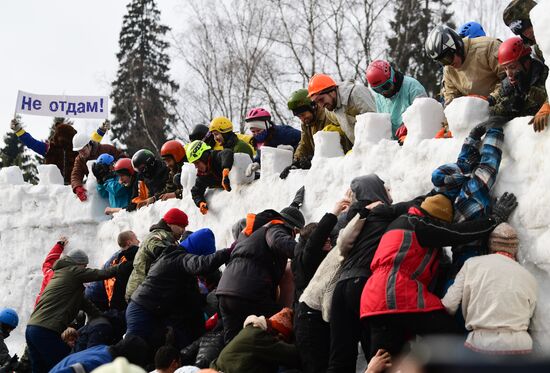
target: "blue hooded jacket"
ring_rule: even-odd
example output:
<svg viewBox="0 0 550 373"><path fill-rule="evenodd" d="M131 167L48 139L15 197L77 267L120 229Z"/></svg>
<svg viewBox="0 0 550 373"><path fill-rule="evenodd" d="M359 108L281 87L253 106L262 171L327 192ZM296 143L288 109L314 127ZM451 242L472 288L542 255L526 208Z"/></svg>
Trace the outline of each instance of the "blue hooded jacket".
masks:
<svg viewBox="0 0 550 373"><path fill-rule="evenodd" d="M293 147L295 151L300 141L301 137L301 131L287 125L276 125L268 129L269 133L268 138L262 145L276 148L280 145L289 145ZM260 163L261 153L261 147L257 152L254 162Z"/></svg>
<svg viewBox="0 0 550 373"><path fill-rule="evenodd" d="M215 237L213 232L208 228L204 228L196 231L190 235L183 241L179 245L184 248L187 253L197 255L208 255L212 254L216 252Z"/></svg>

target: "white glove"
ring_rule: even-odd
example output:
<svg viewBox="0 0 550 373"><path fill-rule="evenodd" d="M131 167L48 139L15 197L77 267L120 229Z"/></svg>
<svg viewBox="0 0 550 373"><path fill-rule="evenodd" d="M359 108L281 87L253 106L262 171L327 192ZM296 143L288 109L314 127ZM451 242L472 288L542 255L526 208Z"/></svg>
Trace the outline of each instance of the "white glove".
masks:
<svg viewBox="0 0 550 373"><path fill-rule="evenodd" d="M246 169L245 174L247 177L251 177L255 172L256 171L260 169L260 165L258 163L254 162L254 163L249 164Z"/></svg>
<svg viewBox="0 0 550 373"><path fill-rule="evenodd" d="M111 126L111 124L109 120L105 120L101 125L100 127L99 127L101 131L105 133L110 130Z"/></svg>
<svg viewBox="0 0 550 373"><path fill-rule="evenodd" d="M23 128L20 122L16 119L12 119L11 123L10 124L11 129L15 132L19 132Z"/></svg>
<svg viewBox="0 0 550 373"><path fill-rule="evenodd" d="M294 152L294 148L290 145L280 145L276 147L278 148L276 149L280 149L287 150L293 152Z"/></svg>

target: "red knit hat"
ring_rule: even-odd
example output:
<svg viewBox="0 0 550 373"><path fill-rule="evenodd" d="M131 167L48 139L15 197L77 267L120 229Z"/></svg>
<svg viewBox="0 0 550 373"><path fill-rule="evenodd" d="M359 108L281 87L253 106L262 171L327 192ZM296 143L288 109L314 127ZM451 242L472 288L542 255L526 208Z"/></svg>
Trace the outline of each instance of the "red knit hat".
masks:
<svg viewBox="0 0 550 373"><path fill-rule="evenodd" d="M179 225L177 226L186 227L188 224L188 217L184 212L179 209L175 208L171 208L163 217L163 220L168 224Z"/></svg>
<svg viewBox="0 0 550 373"><path fill-rule="evenodd" d="M286 341L289 341L291 338L293 330L293 312L291 308L285 307L281 311L269 318L269 323L271 328L275 330L283 336Z"/></svg>

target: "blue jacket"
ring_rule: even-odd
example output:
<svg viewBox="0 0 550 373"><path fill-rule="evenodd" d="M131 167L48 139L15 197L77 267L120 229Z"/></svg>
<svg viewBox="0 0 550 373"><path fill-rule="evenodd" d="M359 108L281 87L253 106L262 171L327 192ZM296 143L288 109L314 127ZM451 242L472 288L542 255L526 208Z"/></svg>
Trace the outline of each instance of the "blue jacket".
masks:
<svg viewBox="0 0 550 373"><path fill-rule="evenodd" d="M87 373L102 365L113 362L113 358L109 352L109 346L105 345L98 345L76 353L69 355L62 360L50 370L50 373L74 373L77 369L73 370L72 366L81 366Z"/></svg>
<svg viewBox="0 0 550 373"><path fill-rule="evenodd" d="M401 87L397 93L389 99L380 94L375 93L376 111L379 113L388 113L391 115L392 135L395 139L395 133L399 127L403 124L402 115L413 102L416 97L427 97L427 94L422 84L412 77L404 76Z"/></svg>
<svg viewBox="0 0 550 373"><path fill-rule="evenodd" d="M19 138L19 139L24 145L38 154L44 157L46 154L48 150L48 144L45 142L37 140L29 133L24 131L22 132L24 133L17 137Z"/></svg>
<svg viewBox="0 0 550 373"><path fill-rule="evenodd" d="M118 177L116 176L106 180L103 184L97 184L97 190L99 194L103 198L108 198L110 207L117 208L125 208L129 205L131 198L131 189L124 186L118 182Z"/></svg>
<svg viewBox="0 0 550 373"><path fill-rule="evenodd" d="M295 151L300 141L301 137L301 131L287 125L276 125L268 129L269 134L266 140L263 145L277 148L276 147L280 145L289 145L293 147ZM259 148L254 161L260 163L261 154L261 150Z"/></svg>

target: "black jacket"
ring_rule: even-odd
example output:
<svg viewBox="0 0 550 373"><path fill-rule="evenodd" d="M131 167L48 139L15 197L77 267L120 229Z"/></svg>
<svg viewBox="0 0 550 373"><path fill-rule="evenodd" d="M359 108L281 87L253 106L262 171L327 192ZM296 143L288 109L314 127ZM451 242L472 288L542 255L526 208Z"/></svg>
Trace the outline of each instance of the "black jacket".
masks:
<svg viewBox="0 0 550 373"><path fill-rule="evenodd" d="M197 275L208 273L218 268L229 259L229 249L220 250L210 255L201 256L189 254L182 248L174 245L166 249L164 254L153 264L145 280L132 295L131 300L160 317L174 317L182 320L187 331L194 337L200 336L204 329L204 319L202 311L203 300L198 287Z"/></svg>
<svg viewBox="0 0 550 373"><path fill-rule="evenodd" d="M370 211L364 208L358 211L354 209L350 209L349 218L353 218L358 213L366 217L365 223L363 228L356 240L354 246L343 261L339 281L360 277L370 277L371 273L370 266L379 243L389 224L400 216L407 213L408 209L419 201L417 199L388 206L386 205L381 205Z"/></svg>
<svg viewBox="0 0 550 373"><path fill-rule="evenodd" d="M231 255L230 260L222 274L216 293L218 295L229 295L251 300L275 300L278 285L284 273L288 259L293 257L296 244L292 230L288 225L268 223L254 232L247 238L237 243Z"/></svg>
<svg viewBox="0 0 550 373"><path fill-rule="evenodd" d="M209 159L209 171L205 174L197 174L197 178L195 184L191 190L193 200L198 207L201 202L206 202L204 195L205 192L208 187L213 188L221 188L222 173L225 168L230 169L232 168L234 159L233 156L233 151L227 149L220 151L213 151Z"/></svg>
<svg viewBox="0 0 550 373"><path fill-rule="evenodd" d="M118 273L115 277L114 288L112 297L110 301L109 308L123 311L126 309L127 305L125 298L126 287L133 268L133 262L139 247L137 246L132 246L127 249L120 252L116 259L116 264L121 263L121 261L125 260L119 267Z"/></svg>
<svg viewBox="0 0 550 373"><path fill-rule="evenodd" d="M311 234L307 241L300 240L296 246L291 266L294 278L295 290L295 302L298 302L301 295L315 273L320 264L326 256L327 252L323 251L323 247L332 230L339 219L333 213L326 213L319 222L317 227Z"/></svg>
<svg viewBox="0 0 550 373"><path fill-rule="evenodd" d="M159 197L161 193L165 188L169 181L169 177L170 171L163 161L155 160L155 164L152 168L154 169L150 174L144 173L139 175L140 179L145 182L148 190L148 197L152 197L154 196Z"/></svg>

